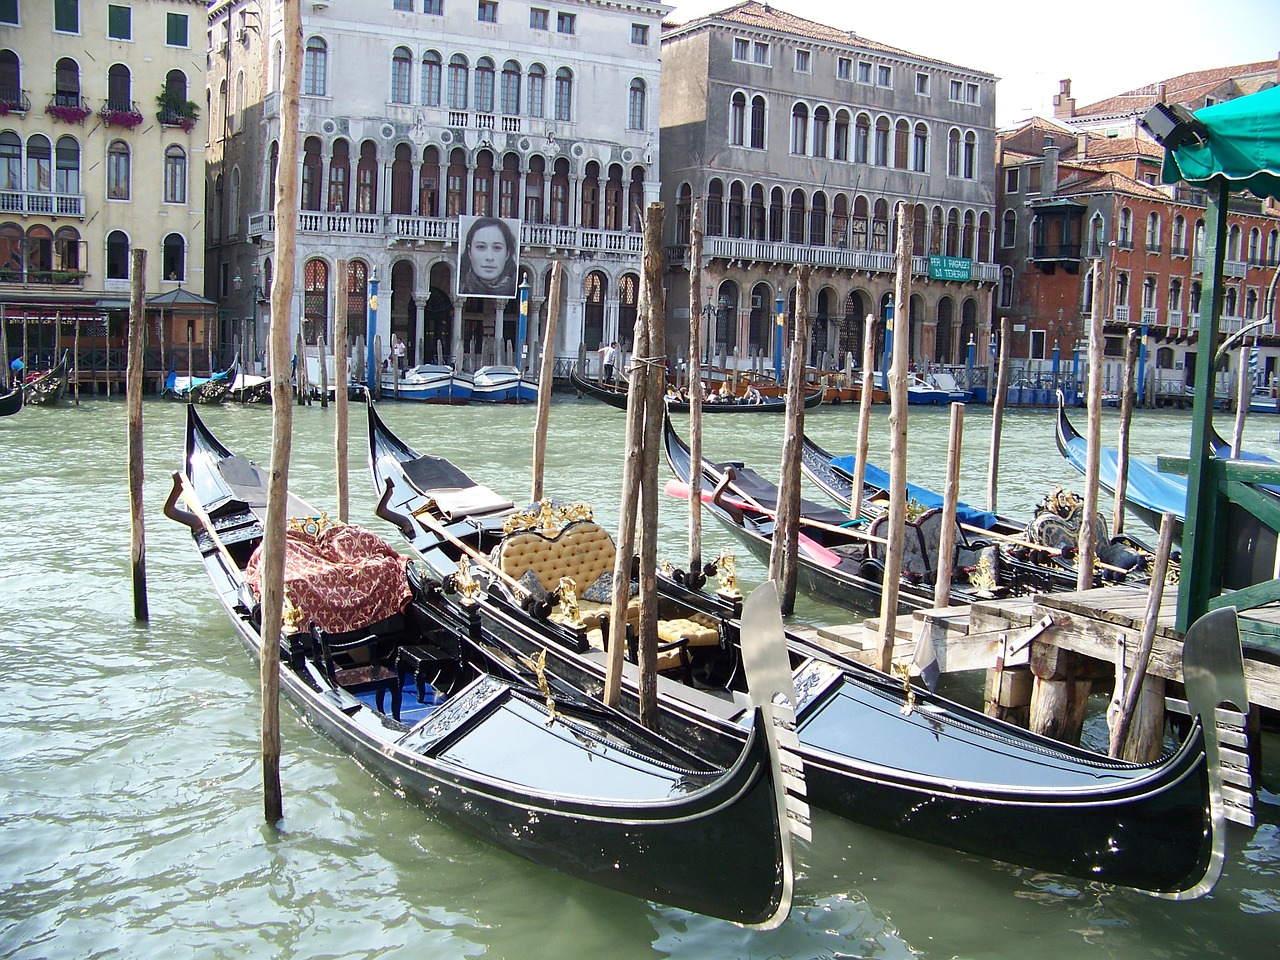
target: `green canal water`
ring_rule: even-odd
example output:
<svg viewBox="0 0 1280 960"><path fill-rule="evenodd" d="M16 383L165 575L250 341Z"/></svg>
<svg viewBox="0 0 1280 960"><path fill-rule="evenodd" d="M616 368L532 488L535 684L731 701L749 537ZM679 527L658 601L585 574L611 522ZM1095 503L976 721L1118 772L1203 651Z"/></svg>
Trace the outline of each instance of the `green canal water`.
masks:
<svg viewBox="0 0 1280 960"><path fill-rule="evenodd" d="M616 894L523 862L436 822L427 811L381 783L304 723L288 704L283 709L285 823L280 831L262 824L256 671L212 596L185 529L163 518L161 508L182 449L184 409L158 400L145 403L147 552L151 623L132 622L124 403L99 399L0 419L0 957L554 958L558 960L647 957L719 958L1247 958L1273 956L1280 941L1280 740L1268 734L1256 829L1232 828L1224 876L1212 896L1192 903L1171 903L1070 881L907 841L815 812L814 843L799 848L796 908L781 930L761 934ZM385 404L384 416L414 446L443 455L514 500L527 495L532 409L448 408ZM547 491L590 502L603 523L616 529L624 416L597 403L558 395L552 409ZM1021 516L1054 484L1082 485L1054 448L1052 413L1013 411L1004 426L999 508ZM333 509L333 409L296 408L291 486L313 504ZM709 457L740 459L776 478L783 432L780 417L709 417L704 436ZM914 479L937 485L945 470L946 411L911 411L909 466ZM208 420L228 446L262 462L271 449L269 409L208 410ZM1135 456L1185 450L1190 426L1185 412L1141 412L1133 430ZM990 411L969 408L962 496L985 502ZM360 416L353 419L353 519L391 538L395 531L373 517ZM812 411L806 427L828 449L850 450L857 416L847 407ZM681 566L685 550L687 505L663 497L660 552ZM1247 430L1249 448L1280 458L1279 419L1256 417ZM803 601L796 618L806 623L848 622L849 613ZM871 455L887 464L888 415L876 408ZM708 517L706 554L733 543ZM761 566L739 554L744 587L761 580Z"/></svg>

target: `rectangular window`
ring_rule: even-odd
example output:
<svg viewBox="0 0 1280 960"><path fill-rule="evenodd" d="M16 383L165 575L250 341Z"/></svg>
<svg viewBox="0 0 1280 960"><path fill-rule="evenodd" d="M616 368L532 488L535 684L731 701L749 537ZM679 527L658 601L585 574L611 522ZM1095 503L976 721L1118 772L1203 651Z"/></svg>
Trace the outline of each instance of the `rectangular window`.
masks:
<svg viewBox="0 0 1280 960"><path fill-rule="evenodd" d="M78 0L54 0L54 31L73 33L79 33L79 21Z"/></svg>
<svg viewBox="0 0 1280 960"><path fill-rule="evenodd" d="M979 87L977 83L967 83L965 86L965 102L969 104L979 104Z"/></svg>
<svg viewBox="0 0 1280 960"><path fill-rule="evenodd" d="M498 3L494 0L479 0L478 5L478 19L480 22L497 23Z"/></svg>
<svg viewBox="0 0 1280 960"><path fill-rule="evenodd" d="M122 40L131 40L131 8L124 5L108 4L108 38Z"/></svg>
<svg viewBox="0 0 1280 960"><path fill-rule="evenodd" d="M17 25L19 21L18 18L18 0L0 0L0 23Z"/></svg>
<svg viewBox="0 0 1280 960"><path fill-rule="evenodd" d="M733 48L733 59L737 61L749 61L750 45L748 39L739 38L735 38Z"/></svg>
<svg viewBox="0 0 1280 960"><path fill-rule="evenodd" d="M1006 171L1006 182L1005 189L1006 193L1017 193L1019 189L1019 169L1014 168Z"/></svg>
<svg viewBox="0 0 1280 960"><path fill-rule="evenodd" d="M529 25L532 30L549 30L549 10L540 8L531 8Z"/></svg>
<svg viewBox="0 0 1280 960"><path fill-rule="evenodd" d="M188 47L188 16L184 14L167 13L167 19L166 42L168 46L179 47Z"/></svg>
<svg viewBox="0 0 1280 960"><path fill-rule="evenodd" d="M422 12L426 14L439 16L443 14L443 0L424 0Z"/></svg>
<svg viewBox="0 0 1280 960"><path fill-rule="evenodd" d="M1034 330L1030 332L1030 359L1045 360L1046 332L1042 330Z"/></svg>
<svg viewBox="0 0 1280 960"><path fill-rule="evenodd" d="M767 65L771 65L770 47L769 43L757 41L753 45L753 59L756 64Z"/></svg>
<svg viewBox="0 0 1280 960"><path fill-rule="evenodd" d="M892 88L892 68L887 65L879 65L877 72L877 85L881 87Z"/></svg>
<svg viewBox="0 0 1280 960"><path fill-rule="evenodd" d="M963 85L961 81L952 79L949 83L949 100L956 102L962 101L963 93Z"/></svg>
<svg viewBox="0 0 1280 960"><path fill-rule="evenodd" d="M576 15L574 14L561 12L557 14L557 33L572 35L576 33Z"/></svg>
<svg viewBox="0 0 1280 960"><path fill-rule="evenodd" d="M807 73L811 71L811 53L807 50L795 50L795 72Z"/></svg>
<svg viewBox="0 0 1280 960"><path fill-rule="evenodd" d="M857 82L868 84L872 83L872 63L865 61L858 61Z"/></svg>
<svg viewBox="0 0 1280 960"><path fill-rule="evenodd" d="M647 46L649 42L649 26L644 24L631 24L631 43L634 45L640 45Z"/></svg>
<svg viewBox="0 0 1280 960"><path fill-rule="evenodd" d="M852 80L852 59L845 57L837 57L837 78L847 80Z"/></svg>
<svg viewBox="0 0 1280 960"><path fill-rule="evenodd" d="M393 10L413 12L413 0L394 0L393 6Z"/></svg>
<svg viewBox="0 0 1280 960"><path fill-rule="evenodd" d="M930 96L930 75L926 73L916 73L916 94L923 96Z"/></svg>

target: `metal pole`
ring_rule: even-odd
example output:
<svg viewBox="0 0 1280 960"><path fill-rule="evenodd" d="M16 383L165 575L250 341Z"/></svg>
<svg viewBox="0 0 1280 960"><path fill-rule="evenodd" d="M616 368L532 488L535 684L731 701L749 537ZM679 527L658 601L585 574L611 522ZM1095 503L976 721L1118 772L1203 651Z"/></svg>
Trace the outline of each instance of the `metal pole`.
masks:
<svg viewBox="0 0 1280 960"><path fill-rule="evenodd" d="M882 378L881 387L887 391L889 387L888 380L893 348L894 310L894 301L891 294L885 309L885 339L882 372Z"/></svg>
<svg viewBox="0 0 1280 960"><path fill-rule="evenodd" d="M518 289L519 297L519 313L516 348L516 365L519 376L523 376L525 368L524 357L524 346L528 332L528 318L530 289L527 275L522 279Z"/></svg>
<svg viewBox="0 0 1280 960"><path fill-rule="evenodd" d="M775 348L774 365L775 379L779 387L783 387L783 371L782 373L785 328L784 312L785 306L785 300L780 286L775 302Z"/></svg>
<svg viewBox="0 0 1280 960"><path fill-rule="evenodd" d="M375 267L369 280L369 286L370 294L368 303L366 337L366 385L373 396L377 397L379 393L378 388L380 374L374 352L374 345L377 334L378 289L379 281Z"/></svg>

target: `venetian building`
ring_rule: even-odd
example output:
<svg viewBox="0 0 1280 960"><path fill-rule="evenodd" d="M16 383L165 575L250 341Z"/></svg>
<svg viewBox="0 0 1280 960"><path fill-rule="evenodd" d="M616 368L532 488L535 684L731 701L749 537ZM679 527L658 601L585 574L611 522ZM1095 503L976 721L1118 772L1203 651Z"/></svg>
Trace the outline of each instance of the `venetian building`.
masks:
<svg viewBox="0 0 1280 960"><path fill-rule="evenodd" d="M203 4L194 0L119 0L115 2L0 0L0 297L8 317L73 317L86 321L80 345L85 380L97 369L119 378L126 344L132 248L148 250L144 290L151 296L204 287L203 164L206 125L197 90L204 67ZM34 354L71 346L67 324L46 323L32 330ZM184 334L199 343L207 339L200 320L193 319Z"/></svg>
<svg viewBox="0 0 1280 960"><path fill-rule="evenodd" d="M487 215L519 222L520 276L529 283L531 330L541 325L553 259L565 264L565 300L555 350L563 358L600 347L632 324L638 300L642 210L658 196L659 30L667 5L567 0L552 5L522 0L383 0L362 4L309 2L302 9L304 53L298 157L279 157L282 7L266 0L222 0L210 6L210 90L209 255L234 329L262 327L257 341L264 344L266 299L276 272L272 199L280 163L297 165L300 199L292 328L314 343L322 329L331 337L339 283L346 286L350 336L364 333L374 279L378 280L377 331L385 346L395 334L407 344L409 364L446 358L492 336L515 342L519 302L457 295L459 217Z"/></svg>
<svg viewBox="0 0 1280 960"><path fill-rule="evenodd" d="M893 292L897 203L909 201L914 229L909 332L913 362L964 363L971 339L985 359L993 292L999 273L993 250L994 208L995 76L974 69L945 63L786 13L767 4L746 2L664 31L662 109L663 198L673 212L668 233L673 337L687 335L688 245L692 203L701 198L705 212L704 279L711 309L708 352L764 359L769 367L774 349L775 304L780 293L787 316L794 314L795 264L812 264L810 315L815 319L810 360L839 361L848 351L861 358L863 319L869 312L884 318Z"/></svg>

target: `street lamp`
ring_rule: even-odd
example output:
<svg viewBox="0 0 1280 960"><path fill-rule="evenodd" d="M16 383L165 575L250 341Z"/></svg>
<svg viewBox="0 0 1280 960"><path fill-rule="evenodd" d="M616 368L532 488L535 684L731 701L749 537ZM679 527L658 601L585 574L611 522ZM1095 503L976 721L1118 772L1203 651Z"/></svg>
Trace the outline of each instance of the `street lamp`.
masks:
<svg viewBox="0 0 1280 960"><path fill-rule="evenodd" d="M702 311L703 330L702 339L704 347L704 364L708 369L711 364L712 343L714 336L715 309L711 301L713 289L711 283L704 286L704 297Z"/></svg>
<svg viewBox="0 0 1280 960"><path fill-rule="evenodd" d="M366 385L371 394L376 397L378 393L379 378L380 374L376 366L374 343L377 331L378 289L379 281L376 265L372 271L369 281L370 294L368 304L366 334Z"/></svg>
<svg viewBox="0 0 1280 960"><path fill-rule="evenodd" d="M776 315L775 322L775 378L780 388L783 384L782 367L782 360L784 345L785 322L784 318L785 300L780 288L775 299L775 311Z"/></svg>
<svg viewBox="0 0 1280 960"><path fill-rule="evenodd" d="M883 365L881 377L881 385L883 390L888 391L888 371L891 359L893 340L894 303L892 295L890 295L885 306L885 331Z"/></svg>
<svg viewBox="0 0 1280 960"><path fill-rule="evenodd" d="M519 296L519 314L516 351L517 367L519 374L523 375L525 367L524 362L524 345L528 332L528 318L530 289L527 274L522 277L518 290Z"/></svg>
<svg viewBox="0 0 1280 960"><path fill-rule="evenodd" d="M258 269L256 261L253 265L254 280L250 292L252 312L251 317L252 344L250 348L250 338L247 333L243 338L243 349L250 350L253 359L252 370L256 375L258 359L258 305L265 295L257 280ZM241 291L243 284L243 279L238 270L233 279L233 286L236 291Z"/></svg>
<svg viewBox="0 0 1280 960"><path fill-rule="evenodd" d="M1060 342L1063 331L1063 324L1064 308L1058 308L1058 321L1055 336L1052 358L1052 377L1054 390L1059 389L1060 353Z"/></svg>

